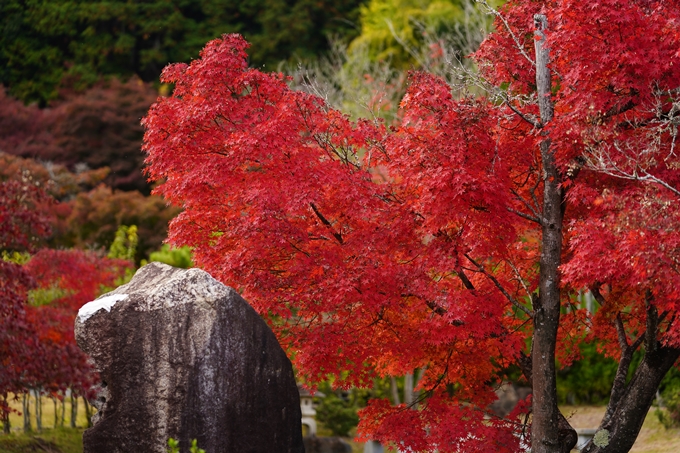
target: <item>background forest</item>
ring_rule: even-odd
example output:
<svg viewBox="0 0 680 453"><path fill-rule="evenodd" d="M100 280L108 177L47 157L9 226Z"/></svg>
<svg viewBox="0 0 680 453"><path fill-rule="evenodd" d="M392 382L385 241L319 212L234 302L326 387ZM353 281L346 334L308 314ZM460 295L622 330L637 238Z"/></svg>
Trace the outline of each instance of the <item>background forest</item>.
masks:
<svg viewBox="0 0 680 453"><path fill-rule="evenodd" d="M240 33L250 42L250 66L292 74L291 86L319 95L353 117L381 117L395 122L399 101L405 91L408 69L423 68L454 82L461 74L449 64L476 50L491 26L490 18L467 0L146 0L6 0L0 3L0 266L0 415L5 434L15 427L10 422L11 407L21 407L24 430L76 424L75 403L81 397L81 408L90 416L85 397L95 376L73 338L73 321L80 306L128 279L144 261L161 261L180 267L192 266L189 249L174 250L163 244L169 223L179 212L152 193L143 170L141 119L159 96L167 96L173 88L159 83L160 72L168 63L194 60L207 41L226 33ZM560 372L559 396L563 404L605 404L617 364L601 355L595 343L582 348L582 358ZM319 418L329 434L349 435L358 422L356 410L365 405L370 393L389 396L395 401L412 399L413 375L377 382L373 391L334 392L329 383L321 388L328 396L320 405ZM669 426L678 421L680 378L675 371L663 382L660 395L672 410L663 420ZM53 420L41 417L42 405L30 406L30 395L52 398L54 406ZM508 370L508 377L519 379L519 370ZM473 64L465 62L462 67L474 72Z"/></svg>

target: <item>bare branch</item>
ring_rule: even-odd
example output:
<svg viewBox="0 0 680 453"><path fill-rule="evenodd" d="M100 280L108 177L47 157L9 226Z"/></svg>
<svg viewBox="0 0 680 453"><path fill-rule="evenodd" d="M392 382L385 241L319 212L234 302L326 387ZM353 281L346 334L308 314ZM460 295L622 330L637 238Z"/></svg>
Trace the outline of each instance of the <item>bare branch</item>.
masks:
<svg viewBox="0 0 680 453"><path fill-rule="evenodd" d="M334 230L332 225L320 212L317 208L314 203L310 203L310 206L316 215L324 225L328 227L332 234L341 245L345 243L344 242L342 235Z"/></svg>
<svg viewBox="0 0 680 453"><path fill-rule="evenodd" d="M475 0L482 5L487 14L493 15L500 19L515 43L516 47L523 57L535 67L537 65L532 58L528 55L524 49L524 43L520 41L513 31L509 24L505 18L501 13L491 6L490 6L486 0Z"/></svg>
<svg viewBox="0 0 680 453"><path fill-rule="evenodd" d="M541 220L537 217L532 216L521 212L516 210L509 207L505 208L510 212L530 221L532 221L540 225L542 224Z"/></svg>
<svg viewBox="0 0 680 453"><path fill-rule="evenodd" d="M529 191L529 193L534 203L533 205L520 194L517 189L511 188L511 192L515 197L518 200L523 203L526 208L532 213L534 218L540 219L539 208L538 202L535 195L535 191L540 183L540 177L536 177L536 182ZM526 182L530 178L530 174L527 174ZM520 185L524 186L524 183Z"/></svg>
<svg viewBox="0 0 680 453"><path fill-rule="evenodd" d="M543 128L543 124L535 119L523 113L513 106L508 97L504 92L501 96L504 100L505 104L516 114L525 121L530 124L534 127L538 129Z"/></svg>
<svg viewBox="0 0 680 453"><path fill-rule="evenodd" d="M519 271L513 263L509 261L506 261L508 264L512 269L517 279L520 283L529 298L531 299L532 295L525 283Z"/></svg>
<svg viewBox="0 0 680 453"><path fill-rule="evenodd" d="M467 254L463 255L482 273L493 282L496 287L497 287L510 303L533 319L533 312L526 307L521 304L513 298L494 276L486 271L483 266L479 264Z"/></svg>

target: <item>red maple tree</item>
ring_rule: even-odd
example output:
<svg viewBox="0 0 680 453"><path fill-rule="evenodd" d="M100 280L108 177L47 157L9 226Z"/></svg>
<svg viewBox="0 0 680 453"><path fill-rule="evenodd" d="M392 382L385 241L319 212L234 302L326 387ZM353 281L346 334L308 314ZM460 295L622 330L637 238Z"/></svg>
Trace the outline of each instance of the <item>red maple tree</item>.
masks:
<svg viewBox="0 0 680 453"><path fill-rule="evenodd" d="M24 366L31 361L37 345L36 338L25 305L28 291L35 286L35 281L27 271L18 263L7 261L1 255L0 260L0 398L0 417L7 432L9 428L7 416L10 410L8 400L10 393L18 394L23 391ZM13 179L0 178L0 251L7 252L32 251L50 231L49 219L39 208L50 202L50 198L41 186L30 178L30 174L22 173Z"/></svg>
<svg viewBox="0 0 680 453"><path fill-rule="evenodd" d="M557 407L555 358L567 363L579 353L573 346L587 336L620 362L597 443L588 443L587 452L624 452L633 445L660 381L680 356L680 329L678 325L680 237L680 160L675 149L680 110L680 4L676 1L611 0L600 2L514 0L497 13L496 28L475 55L488 96L455 99L446 83L431 75L413 72L396 127L362 119L354 122L313 95L290 90L283 74L267 74L247 67L245 40L233 34L209 43L194 63L167 66L161 80L175 84L174 96L158 100L144 120L148 175L160 183L155 191L185 210L171 224L170 241L194 247L194 260L220 280L237 288L271 323L303 376L313 382L333 375L338 385L368 385L373 376L401 376L420 369L421 401L417 409L373 400L362 413L360 435L394 443L413 451L516 451L520 446L522 404L507 419L489 417L488 405L496 398L494 390L507 367L517 364L532 387L530 444L533 452L570 452L577 435ZM589 291L600 305L594 313L579 307L579 295ZM633 351L644 349L643 360L626 383Z"/></svg>
<svg viewBox="0 0 680 453"><path fill-rule="evenodd" d="M47 168L33 161L15 158L0 154L0 209L0 327L0 415L5 431L9 430L8 418L10 393L15 397L30 390L38 392L55 394L69 388L84 396L96 378L86 356L75 344L73 327L77 310L85 303L96 298L104 287L112 287L132 264L127 261L107 258L90 251L72 250L53 250L44 248L47 236L54 231L52 227L65 206L55 198L79 188L74 175L68 173L64 179L64 170L53 166L51 179ZM38 302L35 295L41 292L51 292L58 297L44 297Z"/></svg>
<svg viewBox="0 0 680 453"><path fill-rule="evenodd" d="M101 293L103 288L115 286L116 282L132 264L128 261L99 256L94 252L74 249L68 250L54 250L44 248L35 253L23 267L35 281L35 289L40 290L54 291L55 296L32 304L26 307L26 313L29 324L35 333L35 347L30 361L23 365L23 385L28 388L38 389L43 392L62 392L69 388L85 396L90 390L96 377L88 358L76 345L73 329L77 312L81 306L97 297Z"/></svg>

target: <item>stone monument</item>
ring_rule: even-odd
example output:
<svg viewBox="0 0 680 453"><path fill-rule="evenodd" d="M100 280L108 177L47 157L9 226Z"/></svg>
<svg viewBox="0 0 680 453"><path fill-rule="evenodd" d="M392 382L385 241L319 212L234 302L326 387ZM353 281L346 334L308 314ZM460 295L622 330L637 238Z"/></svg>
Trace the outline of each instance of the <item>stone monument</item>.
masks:
<svg viewBox="0 0 680 453"><path fill-rule="evenodd" d="M168 438L179 440L181 451L187 451L192 438L208 453L304 453L299 396L291 364L269 327L238 294L199 269L179 269L158 263L152 263L140 269L130 282L82 307L76 319L75 332L78 344L92 359L102 378L95 404L99 411L93 419L94 425L83 434L84 453L167 452Z"/></svg>

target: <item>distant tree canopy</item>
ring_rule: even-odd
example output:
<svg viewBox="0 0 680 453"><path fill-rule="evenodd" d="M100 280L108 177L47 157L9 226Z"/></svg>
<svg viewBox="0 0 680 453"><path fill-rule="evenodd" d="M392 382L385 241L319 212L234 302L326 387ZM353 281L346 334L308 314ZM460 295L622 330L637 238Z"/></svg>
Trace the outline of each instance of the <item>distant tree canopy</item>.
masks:
<svg viewBox="0 0 680 453"><path fill-rule="evenodd" d="M446 45L464 56L475 51L491 28L491 16L476 4L474 0L368 0L360 9L360 35L353 40L349 47L350 58L360 55L367 55L373 62L387 62L396 69L408 69L415 66L425 70L421 55L423 46L433 51L432 45L436 43ZM505 0L488 0L488 6L499 7Z"/></svg>
<svg viewBox="0 0 680 453"><path fill-rule="evenodd" d="M366 5L361 7L361 34L351 42L350 51L363 47L367 48L369 56L375 60L386 60L398 67L407 67L414 62L405 47L419 47L423 40L422 32L429 31L435 33L444 31L453 27L463 19L463 9L461 5L466 0L370 0Z"/></svg>
<svg viewBox="0 0 680 453"><path fill-rule="evenodd" d="M223 0L4 0L0 5L0 82L9 88L11 94L27 102L37 102L43 105L57 96L59 87L66 82L77 87L90 85L102 75L115 75L123 78L135 75L146 81L156 80L167 62L190 61L207 41L226 33L241 33L252 43L251 62L254 66L273 65L289 57L304 58L318 54L328 48L327 36L331 34L351 37L355 32L359 6L363 0L247 0L238 2Z"/></svg>
<svg viewBox="0 0 680 453"><path fill-rule="evenodd" d="M52 103L51 108L39 109L35 105L25 106L22 102L5 95L0 86L0 150L18 156L66 165L73 171L81 171L85 168L98 169L109 166L110 172L104 182L115 189L136 190L148 195L150 189L141 170L143 157L140 150L143 131L139 121L159 94L149 83L145 84L135 77L123 84L116 79L99 83L78 95L70 95L61 100Z"/></svg>

